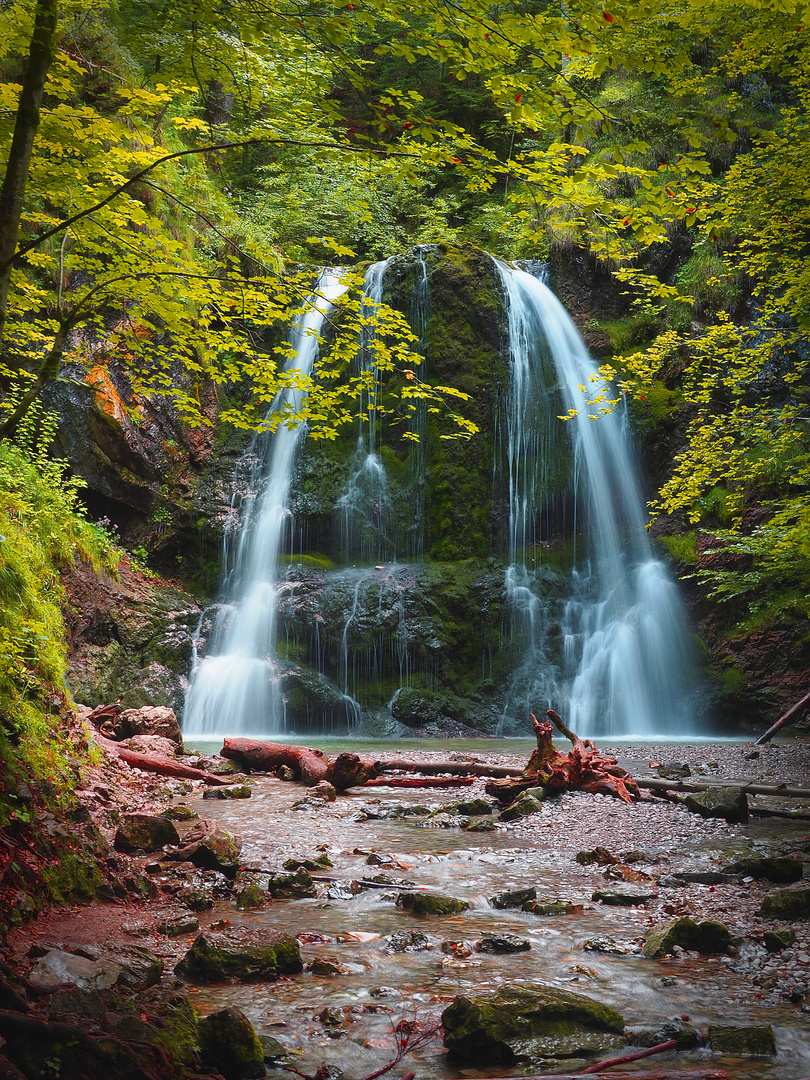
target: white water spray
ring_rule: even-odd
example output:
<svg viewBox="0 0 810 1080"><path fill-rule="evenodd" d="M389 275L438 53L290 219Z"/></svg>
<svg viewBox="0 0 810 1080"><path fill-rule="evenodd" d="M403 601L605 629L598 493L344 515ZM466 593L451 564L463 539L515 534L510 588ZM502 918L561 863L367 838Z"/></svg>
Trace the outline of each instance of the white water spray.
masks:
<svg viewBox="0 0 810 1080"><path fill-rule="evenodd" d="M679 595L662 562L655 558L645 527L646 516L622 409L598 417L578 387L587 387L595 366L566 311L543 282L523 271L497 263L507 300L510 362L510 389L506 421L509 510L509 564L506 582L516 634L524 651L513 684L509 710L514 716L524 709L561 708L572 728L585 737L685 735L690 727L689 702L693 676L688 634ZM548 598L561 576L552 566L543 567L544 518L553 502L570 538L573 567L561 617ZM577 533L584 525L588 539L584 551L576 551ZM556 416L564 410L578 410L565 425Z"/></svg>
<svg viewBox="0 0 810 1080"><path fill-rule="evenodd" d="M276 639L278 562L290 516L288 501L296 450L304 430L303 426L291 429L281 425L271 438L259 437L253 448L256 461L251 489L261 492L242 506L242 519L232 569L227 580L225 601L218 608L209 642L209 654L195 664L186 701L183 726L187 737L284 733L284 707L274 649ZM295 353L286 368L308 377L318 354L318 336L332 303L346 290L335 271L322 272L312 304L295 322L290 339ZM301 407L304 391L292 388L279 391L270 411L275 413L287 403L296 411Z"/></svg>

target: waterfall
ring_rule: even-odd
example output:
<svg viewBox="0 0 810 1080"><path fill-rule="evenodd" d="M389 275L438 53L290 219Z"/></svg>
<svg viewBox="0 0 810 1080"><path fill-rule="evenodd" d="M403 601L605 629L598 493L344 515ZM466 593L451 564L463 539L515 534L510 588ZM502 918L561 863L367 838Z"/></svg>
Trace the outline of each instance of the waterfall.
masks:
<svg viewBox="0 0 810 1080"><path fill-rule="evenodd" d="M249 487L252 493L241 505L241 521L232 568L226 578L223 602L217 607L206 656L194 664L184 712L184 729L190 736L264 734L284 732L284 710L275 655L277 611L277 568L289 520L288 499L296 451L304 430L303 425L292 429L280 425L272 437L258 436L250 452L254 463ZM335 271L324 270L318 281L316 294L292 327L291 342L295 352L286 369L309 376L318 352L318 336L331 304L346 290ZM302 402L303 390L291 388L278 392L270 411L275 413L287 403L297 411Z"/></svg>
<svg viewBox="0 0 810 1080"><path fill-rule="evenodd" d="M512 616L514 642L520 655L513 678L508 709L512 715L556 706L581 736L678 736L688 732L692 671L689 637L678 593L662 562L655 558L645 527L646 516L623 408L598 416L598 407L586 405L586 389L595 366L566 311L544 283L526 272L497 262L506 298L510 371L504 435L509 508L507 590ZM565 550L568 564L562 571L545 553L555 547ZM570 409L579 410L566 424L556 417Z"/></svg>

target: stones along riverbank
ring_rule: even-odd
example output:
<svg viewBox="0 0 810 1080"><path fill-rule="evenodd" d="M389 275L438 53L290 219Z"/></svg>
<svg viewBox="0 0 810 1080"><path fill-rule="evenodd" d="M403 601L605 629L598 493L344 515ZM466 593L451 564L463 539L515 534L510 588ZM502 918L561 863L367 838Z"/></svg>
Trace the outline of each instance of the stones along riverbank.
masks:
<svg viewBox="0 0 810 1080"><path fill-rule="evenodd" d="M310 1075L324 1062L349 1080L360 1080L397 1056L397 1045L413 1051L393 1076L413 1067L419 1077L572 1074L596 1061L675 1040L667 1052L629 1067L635 1075L661 1075L662 1069L791 1080L810 1075L806 1012L810 1003L810 820L752 815L748 823L709 818L647 795L630 807L609 796L575 793L539 802L533 812L505 821L478 777L459 790L357 788L338 796L274 777L235 775L231 761L186 754L179 761L230 776L225 789L141 773L106 754L86 775L77 818L95 845L99 876L92 902L48 910L14 928L3 943L0 1059L8 1076L23 1077L258 1076L291 1065ZM796 739L756 749L746 744L599 747L636 775L678 771L698 777L803 786L810 771L810 743ZM523 767L525 755L430 748L407 757ZM749 800L785 812L790 800Z"/></svg>

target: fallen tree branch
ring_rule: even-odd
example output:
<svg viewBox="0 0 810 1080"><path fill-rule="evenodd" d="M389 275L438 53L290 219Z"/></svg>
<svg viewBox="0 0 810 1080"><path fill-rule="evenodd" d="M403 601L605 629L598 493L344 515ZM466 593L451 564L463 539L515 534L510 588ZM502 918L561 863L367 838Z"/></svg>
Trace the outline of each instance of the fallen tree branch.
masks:
<svg viewBox="0 0 810 1080"><path fill-rule="evenodd" d="M809 692L786 712L768 729L755 741L755 745L762 745L770 741L774 734L800 715L803 710L810 706L810 692Z"/></svg>
<svg viewBox="0 0 810 1080"><path fill-rule="evenodd" d="M581 1070L581 1075L595 1074L614 1067L676 1049L678 1045L677 1040L672 1039L652 1047L641 1050L632 1054L605 1060Z"/></svg>
<svg viewBox="0 0 810 1080"><path fill-rule="evenodd" d="M234 738L225 740L220 755L235 761L244 771L271 772L284 765L292 770L297 779L310 787L326 779L328 764L327 759L323 752L314 748L248 739Z"/></svg>
<svg viewBox="0 0 810 1080"><path fill-rule="evenodd" d="M199 780L210 786L225 786L233 782L228 778L224 778L161 756L137 753L125 748L120 744L103 736L97 731L92 731L92 737L99 746L107 750L131 767L165 776L195 780Z"/></svg>
<svg viewBox="0 0 810 1080"><path fill-rule="evenodd" d="M472 784L475 780L475 776L463 777L465 776L445 777L440 776L419 778L415 777L399 777L392 776L373 778L365 782L364 787L387 786L400 788L457 787Z"/></svg>

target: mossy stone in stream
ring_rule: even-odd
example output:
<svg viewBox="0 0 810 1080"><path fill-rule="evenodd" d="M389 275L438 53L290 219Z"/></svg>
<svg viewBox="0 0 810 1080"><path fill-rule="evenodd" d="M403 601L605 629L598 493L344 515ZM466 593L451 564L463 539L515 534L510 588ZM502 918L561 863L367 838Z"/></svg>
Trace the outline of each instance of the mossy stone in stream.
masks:
<svg viewBox="0 0 810 1080"><path fill-rule="evenodd" d="M305 868L301 867L293 873L275 875L269 879L268 889L274 899L293 899L310 898L316 896L316 888L310 873Z"/></svg>
<svg viewBox="0 0 810 1080"><path fill-rule="evenodd" d="M282 865L284 869L291 872L296 871L302 868L309 872L318 871L332 868L333 865L328 855L325 853L313 859L303 859L291 858L286 860Z"/></svg>
<svg viewBox="0 0 810 1080"><path fill-rule="evenodd" d="M461 815L471 817L488 815L492 815L492 804L485 799L477 798L472 800L462 801L442 808L448 813Z"/></svg>
<svg viewBox="0 0 810 1080"><path fill-rule="evenodd" d="M810 920L810 884L804 887L779 890L768 893L763 899L758 914L764 918L798 920Z"/></svg>
<svg viewBox="0 0 810 1080"><path fill-rule="evenodd" d="M676 945L686 950L691 950L706 954L724 952L731 943L731 936L728 930L723 924L712 921L697 922L687 917L674 920L664 926L651 930L646 936L642 952L646 958L660 958L671 952Z"/></svg>
<svg viewBox="0 0 810 1080"><path fill-rule="evenodd" d="M252 1025L243 1011L233 1006L205 1016L198 1024L198 1035L201 1057L205 1066L211 1067L222 1074L226 1080L258 1080L266 1075L263 1047Z"/></svg>
<svg viewBox="0 0 810 1080"><path fill-rule="evenodd" d="M281 975L300 972L302 968L299 944L293 936L278 933L271 941L255 946L244 946L201 933L175 969L175 973L195 983L205 984L233 980L244 982L273 981Z"/></svg>
<svg viewBox="0 0 810 1080"><path fill-rule="evenodd" d="M491 832L496 831L496 827L493 821L488 818L470 818L462 819L461 828L468 832Z"/></svg>
<svg viewBox="0 0 810 1080"><path fill-rule="evenodd" d="M536 899L537 893L534 887L505 892L497 895L490 898L490 904L497 909L504 909L521 907L528 902Z"/></svg>
<svg viewBox="0 0 810 1080"><path fill-rule="evenodd" d="M727 874L766 880L776 883L788 884L801 880L803 873L803 864L801 860L793 857L785 856L774 856L754 855L733 861L725 869Z"/></svg>
<svg viewBox="0 0 810 1080"><path fill-rule="evenodd" d="M441 916L462 913L470 908L470 904L460 899L444 895L408 892L399 894L396 901L397 907L414 915L434 915Z"/></svg>
<svg viewBox="0 0 810 1080"><path fill-rule="evenodd" d="M717 1054L725 1054L755 1056L775 1056L776 1050L774 1035L771 1025L738 1027L726 1026L711 1026L709 1035L711 1050Z"/></svg>
<svg viewBox="0 0 810 1080"><path fill-rule="evenodd" d="M718 787L710 790L690 794L684 799L684 803L689 810L707 818L721 818L731 823L747 823L749 819L748 805L746 793L735 787Z"/></svg>
<svg viewBox="0 0 810 1080"><path fill-rule="evenodd" d="M542 802L537 798L525 792L509 806L502 811L499 816L499 820L503 822L509 822L520 818L524 816L529 816L542 810ZM540 790L545 791L545 789L532 789L535 791Z"/></svg>
<svg viewBox="0 0 810 1080"><path fill-rule="evenodd" d="M522 911L540 916L556 916L582 913L583 905L564 899L542 899L540 900L528 900L521 907Z"/></svg>
<svg viewBox="0 0 810 1080"><path fill-rule="evenodd" d="M526 986L503 986L495 993L468 998L460 996L443 1012L444 1042L452 1061L477 1065L487 1063L510 1065L523 1061L532 1062L557 1058L568 1058L613 1050L624 1045L624 1020L618 1012L587 997L541 985Z"/></svg>
<svg viewBox="0 0 810 1080"><path fill-rule="evenodd" d="M267 894L258 884L249 884L243 888L239 892L236 899L236 906L238 910L243 911L259 910L267 906Z"/></svg>
<svg viewBox="0 0 810 1080"><path fill-rule="evenodd" d="M766 948L769 953L775 953L780 952L793 945L796 940L796 932L788 929L778 929L780 930L766 931L763 936L763 942Z"/></svg>

